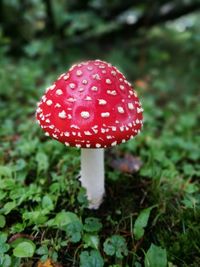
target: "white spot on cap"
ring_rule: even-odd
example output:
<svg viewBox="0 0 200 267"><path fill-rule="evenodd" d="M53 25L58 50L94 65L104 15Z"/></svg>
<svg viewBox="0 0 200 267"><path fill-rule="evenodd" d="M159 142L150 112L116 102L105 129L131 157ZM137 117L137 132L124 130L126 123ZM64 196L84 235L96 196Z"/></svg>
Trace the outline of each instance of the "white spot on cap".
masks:
<svg viewBox="0 0 200 267"><path fill-rule="evenodd" d="M52 105L53 101L52 103L52 100L49 100L45 103L49 106Z"/></svg>
<svg viewBox="0 0 200 267"><path fill-rule="evenodd" d="M117 145L117 141L115 141L111 143L111 146L116 146Z"/></svg>
<svg viewBox="0 0 200 267"><path fill-rule="evenodd" d="M116 131L117 129L117 127L113 126L111 127L112 131Z"/></svg>
<svg viewBox="0 0 200 267"><path fill-rule="evenodd" d="M43 102L46 102L47 99L45 95L43 96L42 97Z"/></svg>
<svg viewBox="0 0 200 267"><path fill-rule="evenodd" d="M81 144L76 144L75 146L78 148L82 147L81 146Z"/></svg>
<svg viewBox="0 0 200 267"><path fill-rule="evenodd" d="M64 132L64 135L68 137L70 136L70 133L68 132Z"/></svg>
<svg viewBox="0 0 200 267"><path fill-rule="evenodd" d="M88 66L87 68L89 71L93 70L93 67L92 66Z"/></svg>
<svg viewBox="0 0 200 267"><path fill-rule="evenodd" d="M102 105L104 105L108 102L106 100L102 99L98 99L99 103L97 104Z"/></svg>
<svg viewBox="0 0 200 267"><path fill-rule="evenodd" d="M89 112L87 111L82 111L81 113L81 117L85 119L89 118L90 116Z"/></svg>
<svg viewBox="0 0 200 267"><path fill-rule="evenodd" d="M83 84L85 85L89 82L87 80L83 80L82 83Z"/></svg>
<svg viewBox="0 0 200 267"><path fill-rule="evenodd" d="M140 122L140 120L136 119L136 124L139 124Z"/></svg>
<svg viewBox="0 0 200 267"><path fill-rule="evenodd" d="M137 113L139 113L143 112L143 108L138 108L137 106Z"/></svg>
<svg viewBox="0 0 200 267"><path fill-rule="evenodd" d="M56 128L55 127L55 132L60 132L60 130Z"/></svg>
<svg viewBox="0 0 200 267"><path fill-rule="evenodd" d="M109 117L110 115L110 113L108 112L103 112L102 114L101 112L101 117Z"/></svg>
<svg viewBox="0 0 200 267"><path fill-rule="evenodd" d="M125 112L123 108L124 107L118 107L118 112L122 114Z"/></svg>
<svg viewBox="0 0 200 267"><path fill-rule="evenodd" d="M45 132L45 135L47 136L51 135L47 132Z"/></svg>
<svg viewBox="0 0 200 267"><path fill-rule="evenodd" d="M89 96L88 95L85 99L85 100L90 101L93 99Z"/></svg>
<svg viewBox="0 0 200 267"><path fill-rule="evenodd" d="M49 88L48 86L48 90L53 90L55 88L55 84L51 85Z"/></svg>
<svg viewBox="0 0 200 267"><path fill-rule="evenodd" d="M76 74L77 76L81 76L83 74L81 70L77 70Z"/></svg>
<svg viewBox="0 0 200 267"><path fill-rule="evenodd" d="M127 141L124 139L122 139L122 143L125 143Z"/></svg>
<svg viewBox="0 0 200 267"><path fill-rule="evenodd" d="M39 109L38 107L36 111L38 112L36 113L41 113L42 111L43 110L39 107Z"/></svg>
<svg viewBox="0 0 200 267"><path fill-rule="evenodd" d="M59 79L61 79L65 74L66 73L62 73L58 78Z"/></svg>
<svg viewBox="0 0 200 267"><path fill-rule="evenodd" d="M88 149L91 145L90 144L86 144L86 146Z"/></svg>
<svg viewBox="0 0 200 267"><path fill-rule="evenodd" d="M76 100L75 99L71 97L72 98L68 98L67 101L71 102L75 102Z"/></svg>
<svg viewBox="0 0 200 267"><path fill-rule="evenodd" d="M70 114L68 114L67 117L68 119L72 119L72 115Z"/></svg>
<svg viewBox="0 0 200 267"><path fill-rule="evenodd" d="M114 90L107 90L107 93L111 95L117 95L117 92Z"/></svg>
<svg viewBox="0 0 200 267"><path fill-rule="evenodd" d="M45 120L46 123L50 123L50 120L48 119Z"/></svg>
<svg viewBox="0 0 200 267"><path fill-rule="evenodd" d="M65 111L64 110L58 114L59 118L65 119L67 116Z"/></svg>
<svg viewBox="0 0 200 267"><path fill-rule="evenodd" d="M131 111L132 109L133 111L134 107L133 103L128 103L128 107Z"/></svg>
<svg viewBox="0 0 200 267"><path fill-rule="evenodd" d="M84 134L88 136L91 136L93 134L89 131L84 131Z"/></svg>
<svg viewBox="0 0 200 267"><path fill-rule="evenodd" d="M134 92L131 90L129 90L129 94L132 95L134 95Z"/></svg>
<svg viewBox="0 0 200 267"><path fill-rule="evenodd" d="M96 80L100 80L100 78L99 74L95 74L91 76Z"/></svg>
<svg viewBox="0 0 200 267"><path fill-rule="evenodd" d="M77 126L78 125L73 124L70 126L70 128L79 129L81 128Z"/></svg>
<svg viewBox="0 0 200 267"><path fill-rule="evenodd" d="M125 87L122 85L119 86L121 90L124 90Z"/></svg>
<svg viewBox="0 0 200 267"><path fill-rule="evenodd" d="M101 144L97 143L95 146L98 148L102 147L101 146Z"/></svg>
<svg viewBox="0 0 200 267"><path fill-rule="evenodd" d="M69 146L71 145L67 142L65 142L66 147L67 146Z"/></svg>
<svg viewBox="0 0 200 267"><path fill-rule="evenodd" d="M56 103L55 107L59 107L58 108L62 106L58 103Z"/></svg>
<svg viewBox="0 0 200 267"><path fill-rule="evenodd" d="M57 134L52 134L52 135L55 139L59 139L58 138Z"/></svg>
<svg viewBox="0 0 200 267"><path fill-rule="evenodd" d="M55 126L54 125L50 125L49 127L50 129L54 129Z"/></svg>
<svg viewBox="0 0 200 267"><path fill-rule="evenodd" d="M92 129L96 135L98 132L98 130L93 127L92 128Z"/></svg>
<svg viewBox="0 0 200 267"><path fill-rule="evenodd" d="M75 88L75 84L74 83L70 83L69 86L72 90L73 89Z"/></svg>
<svg viewBox="0 0 200 267"><path fill-rule="evenodd" d="M56 92L57 95L62 95L63 93L61 89L57 89Z"/></svg>
<svg viewBox="0 0 200 267"><path fill-rule="evenodd" d="M77 90L80 92L84 91L84 88L82 87Z"/></svg>
<svg viewBox="0 0 200 267"><path fill-rule="evenodd" d="M99 89L95 86L92 86L91 90L93 91L97 91Z"/></svg>
<svg viewBox="0 0 200 267"><path fill-rule="evenodd" d="M112 139L113 137L109 135L105 137L108 139Z"/></svg>
<svg viewBox="0 0 200 267"><path fill-rule="evenodd" d="M106 84L111 84L111 80L110 79L106 79Z"/></svg>
<svg viewBox="0 0 200 267"><path fill-rule="evenodd" d="M63 76L64 80L70 79L69 78L69 74Z"/></svg>
<svg viewBox="0 0 200 267"><path fill-rule="evenodd" d="M116 76L117 72L116 74L116 71L112 70L111 73L113 76Z"/></svg>

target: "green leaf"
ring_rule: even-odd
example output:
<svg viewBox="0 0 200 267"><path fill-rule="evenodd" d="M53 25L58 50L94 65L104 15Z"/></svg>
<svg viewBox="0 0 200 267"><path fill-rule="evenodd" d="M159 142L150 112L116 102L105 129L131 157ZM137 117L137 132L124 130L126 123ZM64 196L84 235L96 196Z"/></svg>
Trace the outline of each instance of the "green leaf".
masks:
<svg viewBox="0 0 200 267"><path fill-rule="evenodd" d="M46 245L44 245L40 247L36 250L36 252L39 256L40 255L48 255L48 247Z"/></svg>
<svg viewBox="0 0 200 267"><path fill-rule="evenodd" d="M144 234L144 229L147 225L151 210L156 206L152 206L152 207L147 208L141 211L135 222L133 230L135 237L136 240L140 239Z"/></svg>
<svg viewBox="0 0 200 267"><path fill-rule="evenodd" d="M7 252L8 251L10 247L9 244L6 243L7 238L7 234L5 233L0 233L0 254L3 253Z"/></svg>
<svg viewBox="0 0 200 267"><path fill-rule="evenodd" d="M0 259L0 266L5 267L10 267L11 265L11 257L7 254L3 254L5 255L1 258Z"/></svg>
<svg viewBox="0 0 200 267"><path fill-rule="evenodd" d="M61 211L61 212L57 214L55 218L48 221L47 224L49 226L55 226L63 230L63 229L65 230L66 225L69 225L67 224L72 223L78 221L78 222L80 221L78 217L75 213L71 212L69 212Z"/></svg>
<svg viewBox="0 0 200 267"><path fill-rule="evenodd" d="M16 257L21 258L32 257L34 255L35 249L35 245L32 241L28 240L30 241L23 241L16 246L13 251L13 255Z"/></svg>
<svg viewBox="0 0 200 267"><path fill-rule="evenodd" d="M80 257L80 267L102 267L104 266L104 262L102 257L98 250L93 250L89 252L87 251L85 251L81 252Z"/></svg>
<svg viewBox="0 0 200 267"><path fill-rule="evenodd" d="M37 210L35 211L30 211L30 212L28 211L23 213L23 216L22 216L24 220L28 220L30 224L34 224L39 225L45 223L47 220L48 219L47 216L44 215L47 214L48 210Z"/></svg>
<svg viewBox="0 0 200 267"><path fill-rule="evenodd" d="M2 177L7 178L11 178L12 176L12 171L10 167L6 166L0 166L0 179Z"/></svg>
<svg viewBox="0 0 200 267"><path fill-rule="evenodd" d="M42 206L44 209L53 210L54 208L53 202L51 198L49 198L51 197L47 195L43 197L42 202Z"/></svg>
<svg viewBox="0 0 200 267"><path fill-rule="evenodd" d="M2 215L0 215L0 228L3 228L5 226L6 222L5 217Z"/></svg>
<svg viewBox="0 0 200 267"><path fill-rule="evenodd" d="M122 236L116 235L114 235L109 238L107 238L103 245L104 249L104 251L107 255L112 256L116 256L118 258L122 259L123 257L128 255L127 245L125 240Z"/></svg>
<svg viewBox="0 0 200 267"><path fill-rule="evenodd" d="M145 256L145 267L167 267L167 256L166 249L162 249L161 247L157 246L152 243L150 247Z"/></svg>
<svg viewBox="0 0 200 267"><path fill-rule="evenodd" d="M3 200L6 196L6 192L5 192L1 190L0 191L0 200Z"/></svg>
<svg viewBox="0 0 200 267"><path fill-rule="evenodd" d="M81 222L79 221L75 221L72 223L70 223L66 225L66 233L68 237L71 242L75 243L79 242L81 238L81 234L83 227Z"/></svg>
<svg viewBox="0 0 200 267"><path fill-rule="evenodd" d="M101 227L102 229L102 224L99 220L98 218L89 217L85 219L84 230L87 232L96 232L100 231Z"/></svg>
<svg viewBox="0 0 200 267"><path fill-rule="evenodd" d="M4 205L3 210L5 215L9 214L13 209L17 206L15 202L14 201L12 202L8 202Z"/></svg>
<svg viewBox="0 0 200 267"><path fill-rule="evenodd" d="M41 171L45 171L47 170L49 165L48 158L46 154L42 152L38 152L36 155L36 159L38 166L38 173L43 172Z"/></svg>
<svg viewBox="0 0 200 267"><path fill-rule="evenodd" d="M99 244L99 237L98 235L84 234L83 238L84 244L84 248L86 248L90 247L94 249L98 250Z"/></svg>

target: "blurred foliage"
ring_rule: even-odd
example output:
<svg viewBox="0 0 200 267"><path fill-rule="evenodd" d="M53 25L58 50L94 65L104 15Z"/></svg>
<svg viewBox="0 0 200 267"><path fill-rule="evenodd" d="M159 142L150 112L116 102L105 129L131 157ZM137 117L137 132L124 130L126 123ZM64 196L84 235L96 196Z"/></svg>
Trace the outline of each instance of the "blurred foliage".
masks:
<svg viewBox="0 0 200 267"><path fill-rule="evenodd" d="M181 7L186 13L186 8L197 5L198 1L118 1L92 0L82 1L2 0L0 4L0 189L0 266L33 266L39 262L58 262L63 266L156 267L167 266L200 267L200 224L200 186L199 182L200 172L200 131L199 127L200 113L199 105L200 33L200 22L198 13L172 21L160 25L159 17L163 14ZM145 121L142 133L136 139L106 151L106 184L107 196L99 211L88 211L84 188L80 188L79 182L76 178L79 173L80 159L80 151L74 148L66 148L61 144L44 136L35 121L34 116L37 102L47 86L73 63L88 58L101 58L117 66L135 86L143 104ZM123 157L127 152L138 157L143 164L140 170L135 174L121 172L112 168L109 163L111 157ZM152 27L152 18L149 13L149 7L153 2L152 15L157 10L158 23ZM149 25L142 24L141 16L150 16Z"/></svg>

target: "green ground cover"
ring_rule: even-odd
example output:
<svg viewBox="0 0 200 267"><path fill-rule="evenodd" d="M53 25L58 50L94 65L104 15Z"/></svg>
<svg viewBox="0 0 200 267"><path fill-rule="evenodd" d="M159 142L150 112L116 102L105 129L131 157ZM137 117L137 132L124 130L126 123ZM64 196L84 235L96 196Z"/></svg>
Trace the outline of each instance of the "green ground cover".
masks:
<svg viewBox="0 0 200 267"><path fill-rule="evenodd" d="M6 49L2 49L0 55L0 189L0 266L36 266L39 260L44 263L48 258L65 266L98 267L104 266L115 267L123 266L128 267L173 267L177 266L200 267L200 187L199 183L200 169L200 135L199 122L200 118L199 97L199 38L194 29L182 32L160 27L152 29L141 45L140 40L121 45L116 43L113 48L102 51L102 47L92 46L82 51L72 48L62 53L52 51L48 40L26 45L23 57L15 58L5 55ZM104 202L98 211L88 211L84 190L76 178L79 173L80 159L80 149L69 148L45 136L35 121L34 115L37 103L47 85L54 81L58 75L69 67L71 63L82 58L98 58L109 61L118 66L135 86L144 107L144 127L142 133L133 140L106 151L106 189L107 195ZM127 165L126 155L136 157L141 166L137 172L127 172L114 166L112 160L121 160ZM134 160L129 163L134 170Z"/></svg>

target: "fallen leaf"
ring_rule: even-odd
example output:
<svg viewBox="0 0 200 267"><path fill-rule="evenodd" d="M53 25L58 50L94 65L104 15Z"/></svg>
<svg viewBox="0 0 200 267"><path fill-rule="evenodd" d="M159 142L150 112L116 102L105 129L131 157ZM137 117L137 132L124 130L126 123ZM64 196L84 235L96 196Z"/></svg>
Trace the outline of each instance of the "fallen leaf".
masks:
<svg viewBox="0 0 200 267"><path fill-rule="evenodd" d="M37 265L37 267L63 267L61 264L54 262L50 259L48 259L44 262L39 261Z"/></svg>
<svg viewBox="0 0 200 267"><path fill-rule="evenodd" d="M135 157L132 155L128 153L126 153L123 158L120 158L114 159L110 162L110 166L116 170L121 171L119 172L129 173L133 173L139 171L142 165L142 162L140 158L139 157Z"/></svg>
<svg viewBox="0 0 200 267"><path fill-rule="evenodd" d="M147 81L143 80L136 80L135 82L135 86L138 87L145 89L147 89L148 86Z"/></svg>

